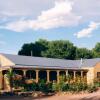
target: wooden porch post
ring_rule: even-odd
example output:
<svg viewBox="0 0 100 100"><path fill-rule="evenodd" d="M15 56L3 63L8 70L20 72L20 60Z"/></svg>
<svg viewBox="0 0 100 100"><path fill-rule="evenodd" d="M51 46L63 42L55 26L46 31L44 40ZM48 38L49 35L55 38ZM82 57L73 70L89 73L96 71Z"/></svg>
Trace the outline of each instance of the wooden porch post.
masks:
<svg viewBox="0 0 100 100"><path fill-rule="evenodd" d="M83 78L83 71L81 71L81 78Z"/></svg>
<svg viewBox="0 0 100 100"><path fill-rule="evenodd" d="M39 70L36 70L36 83L38 83L39 79Z"/></svg>
<svg viewBox="0 0 100 100"><path fill-rule="evenodd" d="M28 70L23 70L23 76L26 77L26 71Z"/></svg>
<svg viewBox="0 0 100 100"><path fill-rule="evenodd" d="M68 75L68 70L66 70L66 78Z"/></svg>
<svg viewBox="0 0 100 100"><path fill-rule="evenodd" d="M49 84L50 80L50 74L49 76L50 70L47 70L47 81Z"/></svg>
<svg viewBox="0 0 100 100"><path fill-rule="evenodd" d="M57 70L57 83L59 83L59 72L61 71Z"/></svg>
<svg viewBox="0 0 100 100"><path fill-rule="evenodd" d="M74 80L75 82L76 75L76 71L72 71L74 72Z"/></svg>

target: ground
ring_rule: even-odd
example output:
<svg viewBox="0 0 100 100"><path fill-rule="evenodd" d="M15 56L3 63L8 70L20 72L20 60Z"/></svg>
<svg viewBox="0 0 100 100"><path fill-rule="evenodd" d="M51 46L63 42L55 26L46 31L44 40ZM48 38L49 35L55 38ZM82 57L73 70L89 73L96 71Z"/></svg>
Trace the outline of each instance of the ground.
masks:
<svg viewBox="0 0 100 100"><path fill-rule="evenodd" d="M39 99L36 100L100 100L100 91L97 92L89 94L83 94L71 95L67 96L69 95L56 96L58 95L47 98Z"/></svg>
<svg viewBox="0 0 100 100"><path fill-rule="evenodd" d="M88 94L83 94L69 95L59 95L61 96L57 95L56 95L49 97L42 98L34 99L30 97L16 97L18 96L12 97L0 97L0 100L100 100L100 91L96 92Z"/></svg>

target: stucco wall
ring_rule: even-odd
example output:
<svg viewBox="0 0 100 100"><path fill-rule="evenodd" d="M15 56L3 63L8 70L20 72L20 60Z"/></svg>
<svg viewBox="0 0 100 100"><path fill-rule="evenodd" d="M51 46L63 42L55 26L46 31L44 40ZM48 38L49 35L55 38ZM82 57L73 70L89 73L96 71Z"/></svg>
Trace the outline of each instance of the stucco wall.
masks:
<svg viewBox="0 0 100 100"><path fill-rule="evenodd" d="M100 72L100 62L96 64L94 68L94 78L97 78L97 72Z"/></svg>
<svg viewBox="0 0 100 100"><path fill-rule="evenodd" d="M90 84L91 84L95 81L93 80L97 78L97 72L100 72L100 62L95 65L96 66L91 67L87 67L84 69L88 69L87 76L87 83Z"/></svg>
<svg viewBox="0 0 100 100"><path fill-rule="evenodd" d="M88 70L87 75L87 83L89 84L93 84L94 78L94 67L85 67L83 68Z"/></svg>
<svg viewBox="0 0 100 100"><path fill-rule="evenodd" d="M14 63L5 57L1 54L0 55L0 62L1 66L11 66L16 65Z"/></svg>
<svg viewBox="0 0 100 100"><path fill-rule="evenodd" d="M94 80L94 67L90 68L88 68L89 72L88 70L87 77L87 83L89 84L93 84Z"/></svg>
<svg viewBox="0 0 100 100"><path fill-rule="evenodd" d="M0 91L3 87L3 78L2 71L0 71Z"/></svg>

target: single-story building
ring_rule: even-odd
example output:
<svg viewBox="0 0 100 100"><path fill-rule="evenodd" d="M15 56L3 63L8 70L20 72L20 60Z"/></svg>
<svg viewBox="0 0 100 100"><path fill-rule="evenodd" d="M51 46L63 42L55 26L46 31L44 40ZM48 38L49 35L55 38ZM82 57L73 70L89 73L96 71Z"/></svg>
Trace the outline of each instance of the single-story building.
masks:
<svg viewBox="0 0 100 100"><path fill-rule="evenodd" d="M79 75L81 77L85 77L88 84L93 82L95 78L100 78L100 58L90 59L72 60L58 59L50 58L38 57L24 56L8 54L0 54L0 89L4 90L9 89L9 86L6 80L5 75L9 69L12 69L14 73L21 75L29 79L35 79L36 83L37 81L38 83L39 79L44 79L48 82L50 82L55 81L59 83L59 76L62 75L66 75L64 76L71 75L72 75L74 80L77 75Z"/></svg>

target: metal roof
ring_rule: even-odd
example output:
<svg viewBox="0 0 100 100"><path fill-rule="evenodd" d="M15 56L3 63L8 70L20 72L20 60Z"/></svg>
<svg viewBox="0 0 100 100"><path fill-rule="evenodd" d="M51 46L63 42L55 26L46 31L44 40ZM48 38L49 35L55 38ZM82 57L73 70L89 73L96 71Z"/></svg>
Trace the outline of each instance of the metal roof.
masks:
<svg viewBox="0 0 100 100"><path fill-rule="evenodd" d="M96 65L98 63L100 63L100 58L95 58L93 59L83 59L82 63L82 67L92 67Z"/></svg>
<svg viewBox="0 0 100 100"><path fill-rule="evenodd" d="M13 62L14 64L19 66L20 65L24 67L24 66L27 67L25 66L32 67L33 66L34 67L38 66L40 68L46 67L44 68L48 67L49 68L50 67L51 68L55 67L53 68L61 68L59 69L63 68L61 69L66 68L76 68L74 69L78 68L77 69L81 67L91 67L95 66L96 63L100 62L100 58L90 59L83 59L82 61L80 60L72 60L58 59L50 58L38 57L24 56L17 55L7 54L1 54Z"/></svg>

